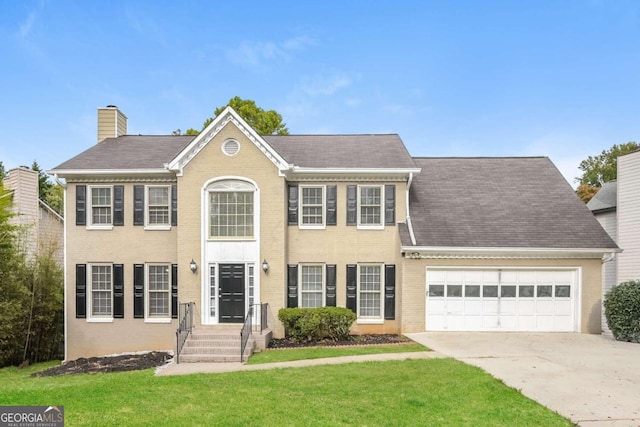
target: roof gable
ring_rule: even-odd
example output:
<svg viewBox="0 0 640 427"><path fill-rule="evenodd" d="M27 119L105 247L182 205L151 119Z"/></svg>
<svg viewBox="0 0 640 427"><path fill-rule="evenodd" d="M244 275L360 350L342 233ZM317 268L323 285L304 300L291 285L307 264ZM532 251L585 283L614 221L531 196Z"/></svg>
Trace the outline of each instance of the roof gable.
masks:
<svg viewBox="0 0 640 427"><path fill-rule="evenodd" d="M603 212L604 211L615 210L617 206L617 181L614 180L604 183L600 189L586 205L593 213Z"/></svg>
<svg viewBox="0 0 640 427"><path fill-rule="evenodd" d="M176 171L179 176L182 175L183 169L225 126L234 125L277 167L281 174L290 167L283 157L279 154L250 126L229 106L220 114L176 156L165 166L171 170Z"/></svg>

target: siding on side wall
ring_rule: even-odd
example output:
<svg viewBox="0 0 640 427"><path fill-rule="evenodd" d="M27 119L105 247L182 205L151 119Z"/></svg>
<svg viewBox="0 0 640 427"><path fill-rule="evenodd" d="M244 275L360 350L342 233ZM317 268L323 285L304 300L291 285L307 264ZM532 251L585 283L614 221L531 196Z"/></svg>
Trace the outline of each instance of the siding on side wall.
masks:
<svg viewBox="0 0 640 427"><path fill-rule="evenodd" d="M622 156L618 159L618 200L617 204L618 224L617 234L619 247L624 251L618 255L618 275L617 279L619 282L640 279L640 151Z"/></svg>
<svg viewBox="0 0 640 427"><path fill-rule="evenodd" d="M617 284L617 255L610 261L603 264L602 274L603 286L603 294L602 296L604 304L604 297L611 288ZM613 240L617 242L617 215L615 211L596 214L596 218ZM612 335L607 325L606 319L603 306L602 311L602 332L603 334L611 337Z"/></svg>

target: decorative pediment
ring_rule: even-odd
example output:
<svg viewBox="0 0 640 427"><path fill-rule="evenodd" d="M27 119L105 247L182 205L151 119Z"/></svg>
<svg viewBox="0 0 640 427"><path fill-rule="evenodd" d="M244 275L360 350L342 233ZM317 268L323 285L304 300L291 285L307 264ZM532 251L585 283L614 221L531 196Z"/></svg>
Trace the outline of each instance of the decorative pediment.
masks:
<svg viewBox="0 0 640 427"><path fill-rule="evenodd" d="M184 149L169 163L165 166L170 170L175 171L178 176L182 175L184 168L191 160L197 156L199 152L227 126L232 125L242 132L246 137L250 141L277 167L280 175L283 176L285 172L290 166L269 144L230 107L228 107L220 114Z"/></svg>

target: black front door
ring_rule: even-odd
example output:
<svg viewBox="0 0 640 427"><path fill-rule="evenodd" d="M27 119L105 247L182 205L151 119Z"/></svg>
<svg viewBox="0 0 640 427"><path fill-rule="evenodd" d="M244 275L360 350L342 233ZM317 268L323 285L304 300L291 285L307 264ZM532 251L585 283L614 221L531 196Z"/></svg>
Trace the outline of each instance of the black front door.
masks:
<svg viewBox="0 0 640 427"><path fill-rule="evenodd" d="M219 312L219 323L243 323L245 311L245 264L221 264L219 270L219 295L220 299Z"/></svg>

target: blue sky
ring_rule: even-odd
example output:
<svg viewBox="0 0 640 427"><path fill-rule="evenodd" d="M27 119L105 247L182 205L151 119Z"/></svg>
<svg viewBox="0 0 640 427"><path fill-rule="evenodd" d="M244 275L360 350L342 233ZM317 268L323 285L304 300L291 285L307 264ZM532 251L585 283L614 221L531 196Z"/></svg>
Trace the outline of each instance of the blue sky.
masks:
<svg viewBox="0 0 640 427"><path fill-rule="evenodd" d="M0 159L7 169L35 161L48 170L96 143L96 108L116 104L127 115L130 134L168 134L175 129L200 128L203 121L235 95L254 100L260 107L280 111L291 133L398 133L413 156L549 156L571 183L577 174L580 160L621 143L640 140L640 2L620 0L546 1L273 1L121 1L7 0L0 2L0 124Z"/></svg>

